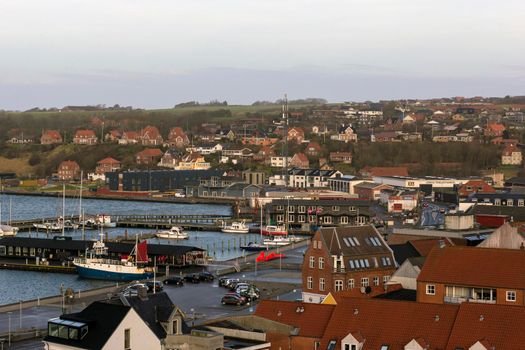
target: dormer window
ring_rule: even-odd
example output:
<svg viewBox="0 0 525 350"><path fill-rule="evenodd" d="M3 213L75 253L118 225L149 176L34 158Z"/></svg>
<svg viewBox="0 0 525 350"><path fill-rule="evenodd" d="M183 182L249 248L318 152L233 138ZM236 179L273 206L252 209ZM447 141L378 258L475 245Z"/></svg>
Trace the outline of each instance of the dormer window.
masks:
<svg viewBox="0 0 525 350"><path fill-rule="evenodd" d="M346 337L342 339L341 344L341 349L344 350L361 350L363 346L365 340L362 335L358 332L353 332L355 333L349 333Z"/></svg>

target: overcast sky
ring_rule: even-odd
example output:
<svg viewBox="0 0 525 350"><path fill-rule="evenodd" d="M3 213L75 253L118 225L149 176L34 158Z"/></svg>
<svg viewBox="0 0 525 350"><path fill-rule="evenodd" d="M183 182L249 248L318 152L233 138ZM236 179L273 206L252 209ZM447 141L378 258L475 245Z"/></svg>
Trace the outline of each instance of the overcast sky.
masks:
<svg viewBox="0 0 525 350"><path fill-rule="evenodd" d="M250 103L256 100L275 100L287 92L290 98L322 97L332 101L422 97L491 95L496 96L525 94L525 1L519 0L219 0L0 0L0 109L21 109L82 104L117 104L153 108L168 107L187 100L208 101L212 99L226 100L230 103Z"/></svg>

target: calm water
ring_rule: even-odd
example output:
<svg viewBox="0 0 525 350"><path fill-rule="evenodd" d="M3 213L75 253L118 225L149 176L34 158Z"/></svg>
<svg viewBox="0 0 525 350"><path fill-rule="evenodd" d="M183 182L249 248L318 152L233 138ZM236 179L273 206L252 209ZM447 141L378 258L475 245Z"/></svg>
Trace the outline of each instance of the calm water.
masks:
<svg viewBox="0 0 525 350"><path fill-rule="evenodd" d="M10 303L58 294L61 282L66 288L71 287L76 291L90 289L107 285L108 281L95 281L80 279L76 275L0 270L0 305ZM223 205L197 205L106 200L87 199L83 201L82 206L86 214L96 214L103 213L112 215L123 214L208 214L231 215L231 207ZM167 240L155 238L148 240L152 243L173 244L194 246L206 249L215 260L225 260L241 256L244 252L237 247L249 241L257 241L259 237L255 234L242 235L203 231L188 231L190 238L186 240ZM62 207L62 198L30 196L15 196L1 195L3 223L9 221L9 209L11 205L11 220L50 217L61 215ZM78 199L66 199L66 215L78 215L79 206ZM136 234L156 232L154 230L127 228L128 236L132 237ZM122 228L107 229L109 237L123 236L126 229ZM39 233L34 232L21 232L18 236L27 236L43 238L49 237L44 233ZM76 239L82 239L82 232L79 230L65 233ZM97 239L98 231L85 231L86 239Z"/></svg>

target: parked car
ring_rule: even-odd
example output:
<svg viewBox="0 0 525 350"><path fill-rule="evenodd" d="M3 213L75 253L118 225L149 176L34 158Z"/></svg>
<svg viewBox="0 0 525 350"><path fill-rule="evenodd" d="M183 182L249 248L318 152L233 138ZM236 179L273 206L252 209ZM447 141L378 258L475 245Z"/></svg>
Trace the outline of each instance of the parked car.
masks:
<svg viewBox="0 0 525 350"><path fill-rule="evenodd" d="M236 291L235 290L238 284L242 283L246 283L238 279L235 280L233 280L228 284L228 288L232 291Z"/></svg>
<svg viewBox="0 0 525 350"><path fill-rule="evenodd" d="M223 286L226 288L231 288L231 286L233 283L237 283L240 282L240 279L236 278L226 278L226 279L222 285Z"/></svg>
<svg viewBox="0 0 525 350"><path fill-rule="evenodd" d="M122 292L125 296L137 296L140 288L144 288L147 292L148 288L148 287L145 283L135 283L131 284L125 288Z"/></svg>
<svg viewBox="0 0 525 350"><path fill-rule="evenodd" d="M236 293L247 298L249 302L250 301L259 299L260 295L260 292L258 288L253 285L243 283L239 283L241 284L238 284L235 290Z"/></svg>
<svg viewBox="0 0 525 350"><path fill-rule="evenodd" d="M161 281L148 281L147 280L146 285L148 288L148 292L154 292L152 291L159 292L163 290L163 285Z"/></svg>
<svg viewBox="0 0 525 350"><path fill-rule="evenodd" d="M183 286L184 284L184 278L179 276L172 276L170 277L169 277L164 280L164 284L168 285Z"/></svg>
<svg viewBox="0 0 525 350"><path fill-rule="evenodd" d="M226 287L227 283L229 279L228 277L222 277L218 278L218 283L219 287Z"/></svg>
<svg viewBox="0 0 525 350"><path fill-rule="evenodd" d="M184 279L186 282L195 283L199 283L200 281L199 275L197 274L188 274L186 275L185 275Z"/></svg>
<svg viewBox="0 0 525 350"><path fill-rule="evenodd" d="M248 302L246 298L235 293L229 293L225 295L224 295L221 300L221 304L226 305L238 305L236 306L244 305Z"/></svg>
<svg viewBox="0 0 525 350"><path fill-rule="evenodd" d="M199 273L198 277L200 281L210 282L214 281L215 277L214 275L208 272L204 271L200 273Z"/></svg>

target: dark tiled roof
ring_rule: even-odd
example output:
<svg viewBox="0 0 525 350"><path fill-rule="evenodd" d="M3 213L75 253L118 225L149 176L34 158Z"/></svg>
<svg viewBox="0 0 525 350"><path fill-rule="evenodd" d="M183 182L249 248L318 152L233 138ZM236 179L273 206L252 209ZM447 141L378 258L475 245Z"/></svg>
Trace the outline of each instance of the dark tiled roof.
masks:
<svg viewBox="0 0 525 350"><path fill-rule="evenodd" d="M88 334L81 340L71 340L58 338L47 336L43 340L66 345L77 348L86 349L102 349L105 344L125 317L131 308L128 306L122 305L108 304L104 302L94 302L78 313L61 315L60 319L83 322L88 324Z"/></svg>
<svg viewBox="0 0 525 350"><path fill-rule="evenodd" d="M393 250L395 258L398 264L401 265L406 259L414 257L418 257L421 256L415 248L408 242L407 243L401 244L390 245L390 248Z"/></svg>
<svg viewBox="0 0 525 350"><path fill-rule="evenodd" d="M398 289L400 290L395 290L387 293L378 295L373 298L384 299L394 300L409 301L416 301L417 294L417 290L405 289Z"/></svg>

